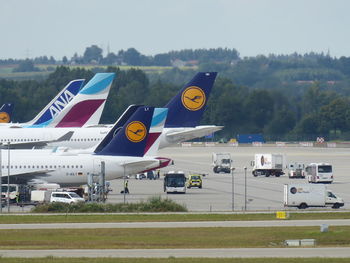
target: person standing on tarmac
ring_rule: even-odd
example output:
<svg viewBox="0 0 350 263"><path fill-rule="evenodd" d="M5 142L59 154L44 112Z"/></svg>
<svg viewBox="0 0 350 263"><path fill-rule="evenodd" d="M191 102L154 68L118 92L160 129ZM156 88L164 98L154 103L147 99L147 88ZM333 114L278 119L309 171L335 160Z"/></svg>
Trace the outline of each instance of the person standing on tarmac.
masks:
<svg viewBox="0 0 350 263"><path fill-rule="evenodd" d="M125 194L129 194L128 184L128 180L126 180L124 184L124 192Z"/></svg>

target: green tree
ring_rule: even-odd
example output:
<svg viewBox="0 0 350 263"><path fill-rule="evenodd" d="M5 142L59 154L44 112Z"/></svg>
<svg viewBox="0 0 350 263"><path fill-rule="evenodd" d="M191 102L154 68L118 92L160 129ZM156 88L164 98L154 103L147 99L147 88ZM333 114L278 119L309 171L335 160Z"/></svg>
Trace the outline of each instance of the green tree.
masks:
<svg viewBox="0 0 350 263"><path fill-rule="evenodd" d="M20 62L18 66L18 67L13 69L13 72L31 72L40 71L39 69L35 67L33 61L29 59L27 59L25 60Z"/></svg>
<svg viewBox="0 0 350 263"><path fill-rule="evenodd" d="M86 48L83 57L83 61L86 63L92 63L99 64L103 57L102 53L104 51L96 45L92 45L92 46Z"/></svg>

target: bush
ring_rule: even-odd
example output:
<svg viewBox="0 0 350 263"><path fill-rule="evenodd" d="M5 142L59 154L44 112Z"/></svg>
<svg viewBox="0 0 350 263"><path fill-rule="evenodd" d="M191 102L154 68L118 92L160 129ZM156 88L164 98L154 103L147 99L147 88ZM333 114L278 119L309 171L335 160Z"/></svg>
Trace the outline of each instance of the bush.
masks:
<svg viewBox="0 0 350 263"><path fill-rule="evenodd" d="M138 203L125 203L127 204L120 203L116 204L92 203L78 203L72 204L58 203L54 203L42 204L35 207L30 212L39 213L53 212L56 213L102 213L129 212L186 212L187 208L184 206L177 203L172 200L167 198L163 199L159 196L149 198L146 202L142 201Z"/></svg>

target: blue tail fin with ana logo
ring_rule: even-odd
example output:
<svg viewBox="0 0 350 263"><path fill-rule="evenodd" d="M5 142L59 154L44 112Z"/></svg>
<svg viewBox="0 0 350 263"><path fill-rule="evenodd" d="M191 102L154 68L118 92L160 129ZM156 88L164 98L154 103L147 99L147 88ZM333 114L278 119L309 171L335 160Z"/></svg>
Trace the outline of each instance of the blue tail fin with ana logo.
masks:
<svg viewBox="0 0 350 263"><path fill-rule="evenodd" d="M169 109L167 119L165 125L166 128L177 127L193 127L197 126L202 116L204 111L212 88L217 74L216 72L199 72L194 77L165 107Z"/></svg>
<svg viewBox="0 0 350 263"><path fill-rule="evenodd" d="M84 82L84 79L77 79L79 80L74 80L68 83L61 91L43 110L31 121L27 124L31 124L32 125L28 127L44 127L51 123L54 117L52 112L57 112L57 113L63 110L68 104L77 94L81 88Z"/></svg>
<svg viewBox="0 0 350 263"><path fill-rule="evenodd" d="M146 144L152 120L154 109L154 107L147 107L143 106L138 108L134 114L128 120L120 131L112 138L108 144L99 151L94 151L98 155L128 156L142 157L145 152Z"/></svg>

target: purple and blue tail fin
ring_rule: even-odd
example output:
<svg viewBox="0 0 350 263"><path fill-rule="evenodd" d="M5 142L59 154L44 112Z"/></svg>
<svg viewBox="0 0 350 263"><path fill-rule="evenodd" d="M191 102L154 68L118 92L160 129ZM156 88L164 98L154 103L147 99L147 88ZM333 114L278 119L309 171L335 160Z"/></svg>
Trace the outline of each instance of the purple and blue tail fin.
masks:
<svg viewBox="0 0 350 263"><path fill-rule="evenodd" d="M97 73L79 92L75 98L71 102L62 112L60 115L55 118L51 125L53 127L73 127L92 126L98 124L107 98L113 81L115 77L115 73Z"/></svg>
<svg viewBox="0 0 350 263"><path fill-rule="evenodd" d="M98 152L95 152L96 155L127 156L131 156L140 157L144 156L145 151L150 128L154 111L154 107L147 107L143 106L138 108L134 114L128 120L120 131L111 139L109 143Z"/></svg>
<svg viewBox="0 0 350 263"><path fill-rule="evenodd" d="M142 105L130 105L119 118L115 123L113 127L103 139L95 149L94 152L97 153L101 151L112 139L123 127L125 124L136 111L138 108L144 106Z"/></svg>
<svg viewBox="0 0 350 263"><path fill-rule="evenodd" d="M166 128L183 127L193 127L197 126L203 114L211 91L216 77L218 72L201 72L196 74L192 80L171 100L164 107L169 109L167 119L165 125Z"/></svg>
<svg viewBox="0 0 350 263"><path fill-rule="evenodd" d="M14 106L14 104L12 103L5 103L1 106L0 111L0 123L8 123L12 121L12 114Z"/></svg>
<svg viewBox="0 0 350 263"><path fill-rule="evenodd" d="M30 122L26 123L27 127L45 127L49 125L52 121L69 103L76 96L83 85L85 79L77 79L79 80L74 80L68 83L56 97Z"/></svg>

